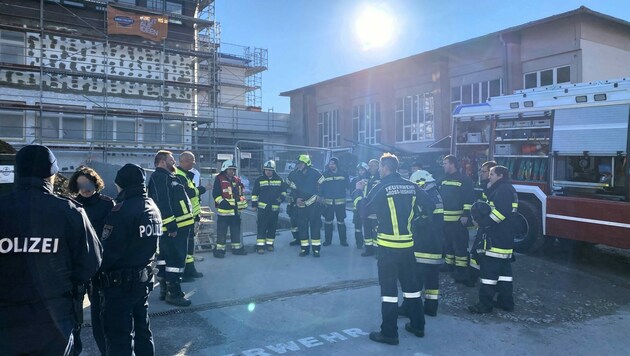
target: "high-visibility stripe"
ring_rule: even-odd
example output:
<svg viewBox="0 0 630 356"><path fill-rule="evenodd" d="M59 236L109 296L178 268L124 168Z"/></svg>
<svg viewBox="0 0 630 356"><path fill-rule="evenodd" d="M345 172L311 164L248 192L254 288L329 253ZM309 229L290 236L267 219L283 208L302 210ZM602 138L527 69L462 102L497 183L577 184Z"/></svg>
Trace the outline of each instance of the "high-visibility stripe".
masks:
<svg viewBox="0 0 630 356"><path fill-rule="evenodd" d="M231 243L232 250L233 249L238 249L242 248L242 244L240 243Z"/></svg>
<svg viewBox="0 0 630 356"><path fill-rule="evenodd" d="M394 233L394 234L400 231L398 226L398 222L395 205L393 199L391 196L387 198L392 225L392 229Z"/></svg>
<svg viewBox="0 0 630 356"><path fill-rule="evenodd" d="M185 201L184 200L180 200L179 202L182 209L183 214L187 214L189 213L187 205Z"/></svg>
<svg viewBox="0 0 630 356"><path fill-rule="evenodd" d="M434 209L433 214L443 214L444 212L444 210L442 209Z"/></svg>
<svg viewBox="0 0 630 356"><path fill-rule="evenodd" d="M497 209L493 209L491 212L491 216L490 217L495 221L499 223L505 220L505 216L498 211ZM496 220L495 217L498 218L499 221Z"/></svg>
<svg viewBox="0 0 630 356"><path fill-rule="evenodd" d="M165 267L165 271L168 272L178 273L182 273L184 272L184 268L170 267Z"/></svg>
<svg viewBox="0 0 630 356"><path fill-rule="evenodd" d="M462 215L464 211L462 210L445 210L443 211L445 215Z"/></svg>
<svg viewBox="0 0 630 356"><path fill-rule="evenodd" d="M311 245L314 246L320 246L321 244L321 240L319 239L316 240L312 239L311 240Z"/></svg>
<svg viewBox="0 0 630 356"><path fill-rule="evenodd" d="M416 257L416 262L419 263L433 265L439 265L444 263L442 259L438 260L432 259L422 258Z"/></svg>
<svg viewBox="0 0 630 356"><path fill-rule="evenodd" d="M417 292L413 292L407 293L403 292L404 299L405 298L410 298L408 299L415 298L420 298L421 294L421 292L419 291Z"/></svg>
<svg viewBox="0 0 630 356"><path fill-rule="evenodd" d="M454 181L444 180L443 182L442 180L442 185L451 186L455 186L459 187L462 186L462 183L458 181Z"/></svg>
<svg viewBox="0 0 630 356"><path fill-rule="evenodd" d="M324 177L322 176L321 175L317 182L321 185L324 181Z"/></svg>
<svg viewBox="0 0 630 356"><path fill-rule="evenodd" d="M332 220L330 221L325 220L324 223L325 224L330 224L328 225L333 224L333 221Z"/></svg>
<svg viewBox="0 0 630 356"><path fill-rule="evenodd" d="M166 261L164 260L157 260L156 263L156 265L166 265Z"/></svg>
<svg viewBox="0 0 630 356"><path fill-rule="evenodd" d="M460 216L450 216L444 215L444 222L457 222L462 217Z"/></svg>
<svg viewBox="0 0 630 356"><path fill-rule="evenodd" d="M222 244L218 244L217 242L216 249L219 250L225 250L226 246L227 245Z"/></svg>
<svg viewBox="0 0 630 356"><path fill-rule="evenodd" d="M275 240L274 238L267 238L265 241L267 245L273 245L273 244Z"/></svg>
<svg viewBox="0 0 630 356"><path fill-rule="evenodd" d="M513 249L504 249L496 247L492 247L489 251L502 254L511 254L513 253Z"/></svg>
<svg viewBox="0 0 630 356"><path fill-rule="evenodd" d="M464 211L469 210L471 210L472 204L463 204L463 207Z"/></svg>
<svg viewBox="0 0 630 356"><path fill-rule="evenodd" d="M180 222L177 223L177 227L180 228L192 225L194 225L194 219L189 219L191 220L188 220Z"/></svg>
<svg viewBox="0 0 630 356"><path fill-rule="evenodd" d="M162 220L162 224L165 225L171 222L175 221L175 216L172 216L165 218Z"/></svg>
<svg viewBox="0 0 630 356"><path fill-rule="evenodd" d="M424 292L424 297L425 299L434 300L438 300L439 298L439 290L437 289L426 289Z"/></svg>
<svg viewBox="0 0 630 356"><path fill-rule="evenodd" d="M381 296L382 302L393 303L397 303L398 301L398 297Z"/></svg>
<svg viewBox="0 0 630 356"><path fill-rule="evenodd" d="M257 195L252 195L251 197L251 201L253 202L257 202L259 198L259 196Z"/></svg>
<svg viewBox="0 0 630 356"><path fill-rule="evenodd" d="M225 199L221 196L218 196L213 200L218 204L219 204Z"/></svg>
<svg viewBox="0 0 630 356"><path fill-rule="evenodd" d="M411 213L409 216L407 226L407 231L412 231L412 221L414 217L414 214L413 209ZM416 198L414 195L412 198L412 205L410 206L414 207L415 205Z"/></svg>
<svg viewBox="0 0 630 356"><path fill-rule="evenodd" d="M480 279L482 284L491 285L495 285L499 282L497 280L483 279L484 278Z"/></svg>
<svg viewBox="0 0 630 356"><path fill-rule="evenodd" d="M355 198L353 203L355 208L356 208L359 201L363 199L362 198L364 197L360 196L356 198Z"/></svg>
<svg viewBox="0 0 630 356"><path fill-rule="evenodd" d="M256 239L256 245L259 246L263 246L265 242L265 239Z"/></svg>
<svg viewBox="0 0 630 356"><path fill-rule="evenodd" d="M414 252L415 257L418 258L430 259L437 260L442 260L442 254L435 254L419 252Z"/></svg>
<svg viewBox="0 0 630 356"><path fill-rule="evenodd" d="M469 263L470 267L471 267L478 270L480 269L480 266L479 265L475 259L471 258L470 261L470 265Z"/></svg>
<svg viewBox="0 0 630 356"><path fill-rule="evenodd" d="M194 261L194 257L191 255L186 255L185 263L186 261L187 265L189 263L193 263Z"/></svg>
<svg viewBox="0 0 630 356"><path fill-rule="evenodd" d="M511 276L499 276L498 281L507 282L511 282L513 281L513 277Z"/></svg>
<svg viewBox="0 0 630 356"><path fill-rule="evenodd" d="M496 253L497 252L487 251L485 252L485 256L502 259L510 259L512 256L512 254Z"/></svg>

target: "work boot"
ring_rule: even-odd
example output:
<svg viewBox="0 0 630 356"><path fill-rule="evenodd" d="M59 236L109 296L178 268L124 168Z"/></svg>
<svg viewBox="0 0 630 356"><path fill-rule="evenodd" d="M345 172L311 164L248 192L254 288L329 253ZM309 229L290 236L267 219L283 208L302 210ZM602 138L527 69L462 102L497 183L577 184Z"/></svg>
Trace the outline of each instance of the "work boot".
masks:
<svg viewBox="0 0 630 356"><path fill-rule="evenodd" d="M274 246L272 245L266 245L266 248L268 252L273 252L274 250Z"/></svg>
<svg viewBox="0 0 630 356"><path fill-rule="evenodd" d="M347 247L350 245L346 242L348 241L343 240L345 241L341 241L341 246Z"/></svg>
<svg viewBox="0 0 630 356"><path fill-rule="evenodd" d="M438 307L437 303L427 303L427 301L425 301L424 306L424 313L426 316L430 316L434 317L437 316L437 311Z"/></svg>
<svg viewBox="0 0 630 356"><path fill-rule="evenodd" d="M167 292L167 287L164 278L158 278L159 285L160 289L159 294L159 300L161 301L165 300Z"/></svg>
<svg viewBox="0 0 630 356"><path fill-rule="evenodd" d="M347 240L346 227L345 223L338 223L337 226L337 228L341 244L341 246L347 247L348 245Z"/></svg>
<svg viewBox="0 0 630 356"><path fill-rule="evenodd" d="M298 246L300 245L300 241L299 239L295 239L288 244L291 246Z"/></svg>
<svg viewBox="0 0 630 356"><path fill-rule="evenodd" d="M213 256L216 258L224 258L225 256L225 250L219 250L215 249L213 252Z"/></svg>
<svg viewBox="0 0 630 356"><path fill-rule="evenodd" d="M191 263L186 263L184 272L182 276L184 278L201 278L203 277L203 273L197 271L194 262L189 262Z"/></svg>
<svg viewBox="0 0 630 356"><path fill-rule="evenodd" d="M300 257L303 257L309 255L310 251L308 247L304 248L302 248L300 253L299 254Z"/></svg>
<svg viewBox="0 0 630 356"><path fill-rule="evenodd" d="M332 222L330 223L326 223L324 224L325 236L325 240L323 244L323 246L327 246L331 245L332 238L333 232L333 227Z"/></svg>
<svg viewBox="0 0 630 356"><path fill-rule="evenodd" d="M361 255L361 256L366 257L375 255L375 253L374 246L365 246L365 250Z"/></svg>
<svg viewBox="0 0 630 356"><path fill-rule="evenodd" d="M471 313L476 314L484 314L492 312L492 307L488 307L484 305L481 303L477 303L477 304L469 306L468 309Z"/></svg>
<svg viewBox="0 0 630 356"><path fill-rule="evenodd" d="M409 322L405 324L405 330L413 334L417 337L424 337L424 330L422 329L417 329L412 327L410 322Z"/></svg>
<svg viewBox="0 0 630 356"><path fill-rule="evenodd" d="M247 252L244 247L240 247L242 248L234 249L232 250L232 254L235 255L247 255Z"/></svg>
<svg viewBox="0 0 630 356"><path fill-rule="evenodd" d="M186 307L191 305L191 301L185 297L185 294L181 290L181 285L177 282L167 282L167 288L168 290L165 299L166 303L177 306Z"/></svg>
<svg viewBox="0 0 630 356"><path fill-rule="evenodd" d="M380 332L372 332L368 335L370 339L376 342L383 343L391 345L398 345L399 341L398 337L389 337L384 335Z"/></svg>
<svg viewBox="0 0 630 356"><path fill-rule="evenodd" d="M259 254L264 254L265 251L264 246L256 246L256 252Z"/></svg>
<svg viewBox="0 0 630 356"><path fill-rule="evenodd" d="M317 258L321 257L320 256L320 251L318 250L313 250L313 256Z"/></svg>

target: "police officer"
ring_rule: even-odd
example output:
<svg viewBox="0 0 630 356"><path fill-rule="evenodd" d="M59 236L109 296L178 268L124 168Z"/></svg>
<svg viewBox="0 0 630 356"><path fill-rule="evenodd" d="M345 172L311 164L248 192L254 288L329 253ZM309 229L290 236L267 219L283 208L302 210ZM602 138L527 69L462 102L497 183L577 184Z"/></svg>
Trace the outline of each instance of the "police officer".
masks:
<svg viewBox="0 0 630 356"><path fill-rule="evenodd" d="M194 225L188 238L187 251L185 269L183 275L183 281L191 281L195 278L202 278L204 273L198 272L194 264L195 260L194 256L195 246L195 238L199 230L201 207L200 200L200 196L206 192L206 187L195 185L195 174L192 170L196 162L194 154L189 151L184 151L179 158L179 165L176 169L176 176L180 182L185 188L186 193L190 200L192 207L192 212L194 220Z"/></svg>
<svg viewBox="0 0 630 356"><path fill-rule="evenodd" d="M424 315L436 316L437 314L439 295L439 268L444 262L442 253L443 249L443 202L435 180L429 172L420 169L415 171L410 178L411 181L417 184L429 195L436 207L426 218L427 223L423 223L425 219L417 219L414 223L413 229L414 247L414 253L416 260L416 273L421 289L424 289ZM403 303L403 314L405 311L406 307Z"/></svg>
<svg viewBox="0 0 630 356"><path fill-rule="evenodd" d="M360 256L366 257L375 255L376 251L376 240L377 214L369 214L366 218L362 217L364 238L365 251ZM371 159L368 163L368 177L364 184L362 190L356 190L353 194L353 200L357 202L368 195L371 190L379 183L381 178L379 172L379 161L375 159Z"/></svg>
<svg viewBox="0 0 630 356"><path fill-rule="evenodd" d="M321 207L319 194L319 187L323 182L323 176L318 170L312 167L310 156L306 154L302 154L298 158L297 168L298 172L296 174L289 177L289 185L292 189L292 194L296 204L298 228L300 237L301 249L299 256L303 257L308 255L312 245L313 257L320 257L321 239L320 240L321 218ZM310 232L310 243L309 240L309 230Z"/></svg>
<svg viewBox="0 0 630 356"><path fill-rule="evenodd" d="M321 195L324 200L324 222L325 240L323 245L327 246L331 244L334 227L333 224L335 217L337 220L337 227L340 243L343 246L348 247L345 222L346 212L346 193L350 182L348 176L339 166L339 159L333 156L329 161L327 168L323 174L324 180L321 186Z"/></svg>
<svg viewBox="0 0 630 356"><path fill-rule="evenodd" d="M353 222L355 234L355 241L357 249L362 249L364 244L363 227L363 222L357 210L358 201L362 199L364 195L360 194L353 198ZM361 162L356 166L357 172L357 176L353 179L351 183L351 187L355 187L357 182L362 180L367 179L367 173L369 168L366 162Z"/></svg>
<svg viewBox="0 0 630 356"><path fill-rule="evenodd" d="M244 186L239 177L236 176L236 166L232 160L227 160L222 163L221 173L216 176L213 187L213 196L218 215L217 222L217 244L213 254L217 259L225 257L227 233L228 229L230 230L232 254L237 255L246 255L247 253L241 241L241 215L240 211L247 207L247 202L244 196Z"/></svg>
<svg viewBox="0 0 630 356"><path fill-rule="evenodd" d="M115 180L119 194L116 199L117 203L105 220L102 241L104 252L102 265L98 275L100 282L102 298L101 310L103 327L105 335L107 355L154 355L154 344L148 316L148 297L153 287L153 265L158 241L158 237L162 235L162 222L159 210L151 198L147 196L145 185L145 171L135 164L127 164L118 171Z"/></svg>
<svg viewBox="0 0 630 356"><path fill-rule="evenodd" d="M378 223L377 242L379 247L378 258L378 268L379 282L381 289L381 303L382 318L381 331L369 333L369 338L374 341L394 345L399 343L397 326L398 306L398 282L400 282L410 318L410 322L405 325L406 330L418 337L424 337L424 319L420 288L414 274L415 263L413 251L412 221L416 215L430 215L436 207L426 193L417 185L401 177L397 171L399 162L396 156L386 153L380 159L380 170L381 182L371 190L367 197L359 202L359 210L363 218L372 213L376 214ZM356 185L357 190L363 190L365 183L361 182Z"/></svg>
<svg viewBox="0 0 630 356"><path fill-rule="evenodd" d="M474 192L471 179L459 171L458 158L452 155L448 155L443 158L443 167L445 175L439 184L440 193L443 199L444 207L444 233L445 241L444 252L447 271L453 271L453 278L456 283L462 283L466 284L469 280L467 272L468 266L468 245L469 237L467 227L469 223L470 213L470 209L474 200Z"/></svg>
<svg viewBox="0 0 630 356"><path fill-rule="evenodd" d="M280 205L286 196L287 185L276 172L276 165L274 160L268 160L263 167L263 175L256 179L252 192L252 209L257 212L257 230L256 251L260 254L264 254L265 249L271 253L274 249L274 244L279 215Z"/></svg>
<svg viewBox="0 0 630 356"><path fill-rule="evenodd" d="M469 307L469 311L473 313L490 313L495 306L506 311L514 311L513 286L513 280L511 264L513 258L514 236L517 229L515 220L518 208L518 195L511 183L509 171L505 166L496 166L490 169L489 178L489 187L486 192L488 199L488 203L476 202L473 216L479 227L481 234L481 240L479 248L483 250L483 261L480 266L480 273L481 283L479 291L479 303ZM494 296L498 293L497 300L494 302Z"/></svg>
<svg viewBox="0 0 630 356"><path fill-rule="evenodd" d="M10 355L38 354L57 355L71 355L73 351L72 331L76 323L75 312L82 312L82 300L72 298L73 290L89 281L100 266L102 249L95 232L82 208L73 201L54 195L53 190L54 179L58 169L56 158L46 146L27 145L16 154L16 183L14 191L0 198L0 267L2 271L0 295L0 353Z"/></svg>
<svg viewBox="0 0 630 356"><path fill-rule="evenodd" d="M98 173L89 167L81 166L77 170L71 177L68 182L68 189L71 193L76 194L76 200L83 205L85 211L100 240L102 235L105 218L114 206L114 202L112 198L101 193L105 186L104 182ZM93 336L101 354L105 354L105 339L100 318L100 298L99 287L97 283L88 283L86 287L90 304L90 311ZM82 319L74 330L75 355L81 354L82 349L82 345L80 337Z"/></svg>
<svg viewBox="0 0 630 356"><path fill-rule="evenodd" d="M157 259L159 270L158 278L161 287L160 294L160 300L165 300L169 304L180 306L188 306L192 303L185 296L181 289L181 277L185 269L188 239L194 224L192 212L192 206L183 186L175 176L175 160L171 151L159 150L154 159L155 170L150 176L148 186L148 195L159 208L162 219L162 229L164 233L159 239L159 255Z"/></svg>

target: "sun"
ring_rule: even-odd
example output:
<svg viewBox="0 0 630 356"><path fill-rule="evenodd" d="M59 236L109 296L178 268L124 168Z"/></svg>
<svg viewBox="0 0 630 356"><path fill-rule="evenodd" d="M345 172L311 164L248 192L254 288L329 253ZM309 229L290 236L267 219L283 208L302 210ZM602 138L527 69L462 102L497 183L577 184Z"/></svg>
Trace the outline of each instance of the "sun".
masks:
<svg viewBox="0 0 630 356"><path fill-rule="evenodd" d="M393 15L386 8L373 5L365 5L363 9L359 12L355 22L355 28L356 34L362 46L365 50L381 47L390 43L393 38L395 30L395 20Z"/></svg>

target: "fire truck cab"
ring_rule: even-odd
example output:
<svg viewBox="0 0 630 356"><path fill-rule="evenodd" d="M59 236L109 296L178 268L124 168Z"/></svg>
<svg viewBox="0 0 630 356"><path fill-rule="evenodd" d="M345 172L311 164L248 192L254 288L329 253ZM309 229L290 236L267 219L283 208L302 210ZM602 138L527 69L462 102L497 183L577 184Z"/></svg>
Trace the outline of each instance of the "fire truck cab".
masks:
<svg viewBox="0 0 630 356"><path fill-rule="evenodd" d="M517 91L516 94L489 98L485 104L460 105L454 110L451 152L461 160L463 171L478 183L478 169L484 161L493 160L509 169L514 186L519 194L519 211L527 222L527 233L516 237L516 250L522 252L532 251L543 245L546 236L563 238L630 249L630 219L629 170L627 159L629 139L628 132L630 113L630 78L593 83L573 84Z"/></svg>

